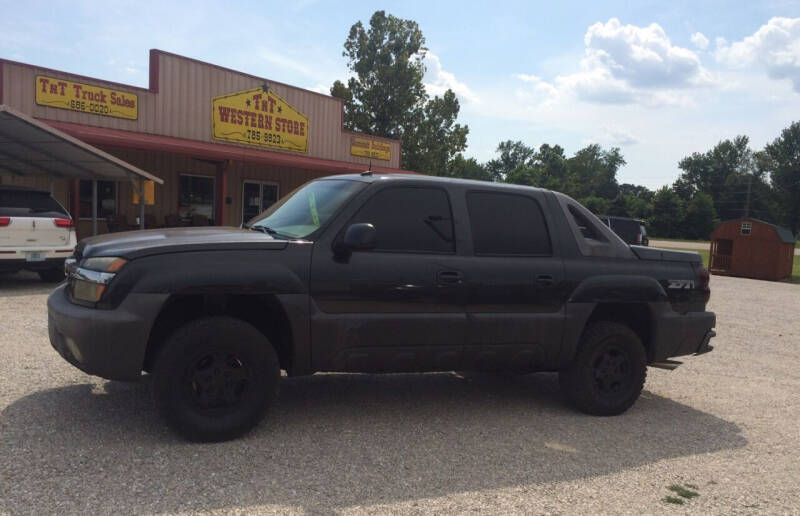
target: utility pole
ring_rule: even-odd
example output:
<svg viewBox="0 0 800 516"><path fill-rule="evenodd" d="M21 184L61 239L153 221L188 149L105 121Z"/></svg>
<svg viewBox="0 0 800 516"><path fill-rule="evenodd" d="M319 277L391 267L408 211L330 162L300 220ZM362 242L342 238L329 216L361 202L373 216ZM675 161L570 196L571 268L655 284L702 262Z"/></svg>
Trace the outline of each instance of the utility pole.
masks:
<svg viewBox="0 0 800 516"><path fill-rule="evenodd" d="M746 202L745 206L744 215L745 218L749 217L750 201L751 195L751 191L752 177L750 174L748 177L748 181L746 198Z"/></svg>

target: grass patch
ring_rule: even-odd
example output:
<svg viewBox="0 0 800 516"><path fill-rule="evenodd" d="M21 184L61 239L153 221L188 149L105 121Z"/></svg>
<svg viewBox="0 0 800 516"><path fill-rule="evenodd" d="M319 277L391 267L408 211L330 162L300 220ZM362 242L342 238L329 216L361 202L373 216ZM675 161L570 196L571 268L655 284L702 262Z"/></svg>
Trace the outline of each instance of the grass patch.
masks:
<svg viewBox="0 0 800 516"><path fill-rule="evenodd" d="M684 505L687 501L699 496L698 488L695 484L674 484L667 486L667 490L668 490L674 493L666 496L661 500L665 503L677 505Z"/></svg>
<svg viewBox="0 0 800 516"><path fill-rule="evenodd" d="M693 485L689 484L679 485L681 484L672 484L666 488L684 499L689 500L699 496L699 492L696 491L697 487Z"/></svg>

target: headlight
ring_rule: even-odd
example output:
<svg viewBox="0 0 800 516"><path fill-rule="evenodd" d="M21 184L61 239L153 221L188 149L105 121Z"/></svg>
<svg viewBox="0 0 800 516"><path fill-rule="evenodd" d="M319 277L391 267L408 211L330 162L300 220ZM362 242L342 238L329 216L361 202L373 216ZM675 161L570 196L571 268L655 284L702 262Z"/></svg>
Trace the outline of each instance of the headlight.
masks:
<svg viewBox="0 0 800 516"><path fill-rule="evenodd" d="M118 271L128 262L124 259L115 257L97 257L85 259L77 267L74 262L67 264L67 271L70 278L72 297L77 300L91 303L95 303L99 301L106 289L108 284L112 281Z"/></svg>

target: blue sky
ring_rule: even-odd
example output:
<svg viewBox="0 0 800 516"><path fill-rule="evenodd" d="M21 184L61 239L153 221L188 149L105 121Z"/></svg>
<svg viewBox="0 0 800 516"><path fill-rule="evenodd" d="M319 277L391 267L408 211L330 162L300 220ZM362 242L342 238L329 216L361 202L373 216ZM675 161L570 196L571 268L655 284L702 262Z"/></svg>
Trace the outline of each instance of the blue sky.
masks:
<svg viewBox="0 0 800 516"><path fill-rule="evenodd" d="M530 2L327 2L307 0L292 2L88 2L81 0L44 3L0 0L0 57L140 86L147 86L149 48L158 48L318 91L326 91L333 81L348 76L341 48L350 26L359 19L366 23L376 8L419 22L428 46L426 83L431 94L453 87L462 102L460 121L470 126L468 155L483 161L493 158L498 141L519 139L530 145L561 144L570 153L591 142L620 147L628 163L619 173L619 180L655 187L670 183L678 176L677 160L693 152L707 150L720 139L749 134L753 148L760 148L800 115L800 1L743 2L726 1Z"/></svg>

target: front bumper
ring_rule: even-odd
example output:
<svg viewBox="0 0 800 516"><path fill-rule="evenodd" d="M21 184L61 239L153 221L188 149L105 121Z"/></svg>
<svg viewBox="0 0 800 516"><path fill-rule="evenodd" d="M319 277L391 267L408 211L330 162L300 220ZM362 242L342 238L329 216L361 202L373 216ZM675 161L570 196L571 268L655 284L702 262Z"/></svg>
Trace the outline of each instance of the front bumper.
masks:
<svg viewBox="0 0 800 516"><path fill-rule="evenodd" d="M716 323L716 315L712 312L692 312L681 314L674 312L666 302L661 309L654 309L654 314L652 342L650 362L658 362L673 357L710 352L714 348L708 343L716 334L713 330Z"/></svg>
<svg viewBox="0 0 800 516"><path fill-rule="evenodd" d="M48 299L48 328L51 345L66 360L86 373L114 380L135 380L140 376L152 325L168 294L129 294L117 308L108 310L84 307L71 303L67 297L65 284L54 290Z"/></svg>

